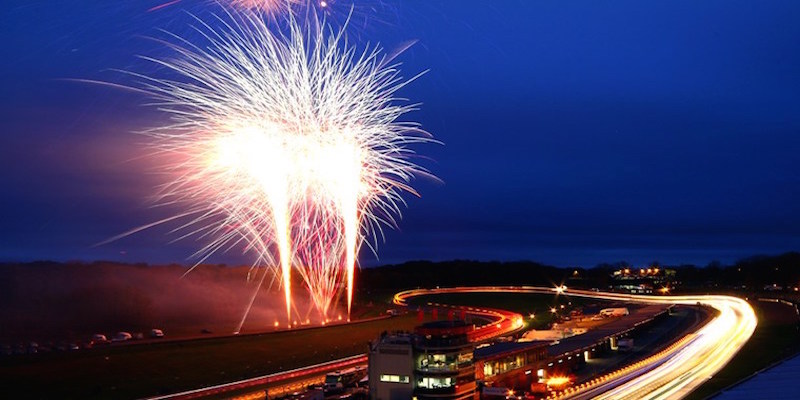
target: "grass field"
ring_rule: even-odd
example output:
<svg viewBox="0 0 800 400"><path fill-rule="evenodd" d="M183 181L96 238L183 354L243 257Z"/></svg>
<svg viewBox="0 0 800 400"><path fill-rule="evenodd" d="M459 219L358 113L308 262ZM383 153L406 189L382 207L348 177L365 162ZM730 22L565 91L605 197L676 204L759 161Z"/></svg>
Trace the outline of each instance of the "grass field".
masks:
<svg viewBox="0 0 800 400"><path fill-rule="evenodd" d="M415 297L409 301L411 305L423 305L430 302L454 305L460 305L480 307L497 308L517 312L524 316L529 328L538 329L544 329L556 319L557 315L568 315L572 309L589 305L602 305L607 303L600 300L562 295L555 296L551 295L527 293L469 293L457 294L453 293ZM558 314L551 312L551 308L555 308ZM529 318L531 314L535 315L533 319Z"/></svg>
<svg viewBox="0 0 800 400"><path fill-rule="evenodd" d="M71 399L129 399L175 392L229 382L295 368L366 352L368 341L373 340L384 330L409 330L417 324L416 315L410 314L383 320L313 329L281 332L248 336L214 338L188 341L103 347L67 353L52 353L0 358L0 394L15 394L14 398Z"/></svg>
<svg viewBox="0 0 800 400"><path fill-rule="evenodd" d="M723 389L784 358L800 351L800 334L797 329L797 317L793 308L779 303L755 302L753 305L759 321L754 334L748 342L724 369L688 396L687 400L700 400L708 398Z"/></svg>

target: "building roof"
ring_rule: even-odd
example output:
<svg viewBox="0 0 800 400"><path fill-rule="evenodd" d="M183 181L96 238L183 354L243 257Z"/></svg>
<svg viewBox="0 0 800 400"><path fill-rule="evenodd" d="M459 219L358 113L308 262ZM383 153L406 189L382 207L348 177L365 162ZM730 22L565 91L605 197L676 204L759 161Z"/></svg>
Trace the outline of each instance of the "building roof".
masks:
<svg viewBox="0 0 800 400"><path fill-rule="evenodd" d="M412 343L413 338L411 333L405 332L393 332L391 333L387 332L383 332L376 342L382 344L390 344L407 345Z"/></svg>
<svg viewBox="0 0 800 400"><path fill-rule="evenodd" d="M415 328L415 333L424 336L430 335L435 336L441 336L464 335L475 329L473 324L469 324L462 320L439 320L437 321L427 322Z"/></svg>
<svg viewBox="0 0 800 400"><path fill-rule="evenodd" d="M424 328L435 329L446 329L458 327L463 327L469 325L463 320L435 320L437 321L432 321L421 324L420 327Z"/></svg>
<svg viewBox="0 0 800 400"><path fill-rule="evenodd" d="M581 350L603 341L611 337L630 330L643 323L650 321L656 316L666 311L673 306L670 305L649 305L638 308L631 309L629 315L615 318L615 320L588 331L583 334L561 339L558 344L554 344L547 349L550 356L558 356L575 351Z"/></svg>
<svg viewBox="0 0 800 400"><path fill-rule="evenodd" d="M550 345L551 341L531 341L527 342L506 342L498 343L488 346L479 348L474 351L474 355L475 359L489 359L501 357L540 347L546 347Z"/></svg>

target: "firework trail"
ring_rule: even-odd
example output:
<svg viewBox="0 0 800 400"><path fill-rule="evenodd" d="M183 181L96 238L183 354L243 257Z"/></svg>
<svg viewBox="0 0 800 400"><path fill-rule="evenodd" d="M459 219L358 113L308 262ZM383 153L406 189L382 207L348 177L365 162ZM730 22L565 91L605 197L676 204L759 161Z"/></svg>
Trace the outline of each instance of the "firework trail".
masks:
<svg viewBox="0 0 800 400"><path fill-rule="evenodd" d="M183 237L196 236L209 242L195 254L201 262L212 254L240 246L256 255L258 264L272 266L279 272L286 302L287 318L291 319L291 270L298 271L321 318L325 319L345 287L348 315L352 306L354 268L359 248L366 243L374 252L383 226L395 226L403 202L401 191L415 193L409 183L416 175L428 173L412 162L413 152L408 145L433 141L416 123L399 121L400 116L416 108L397 99L396 92L409 81L400 77L396 64L377 47L360 51L347 44L342 30L337 31L315 17L301 21L290 14L282 32L272 32L263 11L233 11L206 23L198 18L196 30L207 43L197 44L173 35L163 42L175 52L173 58L144 58L163 67L166 78L132 74L153 99L152 105L170 116L170 123L146 131L155 150L170 157L165 170L176 178L160 191L160 202L183 204L189 217L178 229Z"/></svg>

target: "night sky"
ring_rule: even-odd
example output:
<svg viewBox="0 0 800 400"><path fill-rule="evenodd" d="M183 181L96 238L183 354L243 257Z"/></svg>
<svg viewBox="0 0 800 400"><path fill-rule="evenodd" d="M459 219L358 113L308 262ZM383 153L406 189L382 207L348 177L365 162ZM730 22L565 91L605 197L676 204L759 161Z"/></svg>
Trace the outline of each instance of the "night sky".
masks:
<svg viewBox="0 0 800 400"><path fill-rule="evenodd" d="M351 43L379 43L390 52L411 40L419 41L399 57L405 77L431 70L401 92L422 109L409 115L445 144L416 146L421 162L444 181L416 180L422 198L410 197L398 231L390 232L379 250L380 259L362 251L361 264L372 265L418 259L536 260L561 266L591 266L604 261L687 263L729 262L754 254L800 250L800 1L719 0L619 1L497 1L401 0L359 3L349 31ZM166 1L33 1L7 0L0 12L0 36L3 40L0 68L0 260L113 260L156 263L183 262L201 244L190 239L174 243L168 226L149 230L106 245L92 245L127 230L175 214L175 209L152 207L151 194L165 180L147 160L143 138L135 133L164 119L137 93L76 80L127 83L117 69L149 73L153 67L136 56L165 54L164 47L147 37L160 37L159 28L190 37L188 11L204 16L222 9L212 1L186 0L148 13L148 9ZM212 261L250 264L251 258L233 251ZM339 9L330 18L339 22L347 12Z"/></svg>

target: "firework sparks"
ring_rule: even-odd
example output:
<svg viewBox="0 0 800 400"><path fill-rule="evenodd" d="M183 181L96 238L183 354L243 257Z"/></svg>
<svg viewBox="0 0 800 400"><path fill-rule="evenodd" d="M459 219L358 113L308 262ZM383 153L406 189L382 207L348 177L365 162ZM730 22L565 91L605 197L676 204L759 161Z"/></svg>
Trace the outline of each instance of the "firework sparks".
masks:
<svg viewBox="0 0 800 400"><path fill-rule="evenodd" d="M360 246L366 242L374 250L383 225L394 226L402 204L401 191L415 192L408 184L414 176L426 172L412 162L410 144L432 140L413 123L398 120L415 106L400 103L394 93L407 83L378 47L358 52L344 42L343 35L314 18L302 24L289 15L285 33L273 33L260 13L241 11L219 19L222 30L200 20L198 30L209 42L200 46L175 36L167 43L177 56L170 59L146 58L166 68L174 77L158 78L136 75L159 109L170 115L171 123L146 131L158 151L169 154L173 160L166 169L177 178L161 191L161 201L185 204L191 217L179 229L210 241L195 254L202 260L214 253L242 244L257 256L259 264L273 265L280 274L285 297L287 316L291 322L291 270L298 271L323 321L345 286L348 314L352 306L354 270Z"/></svg>
<svg viewBox="0 0 800 400"><path fill-rule="evenodd" d="M235 8L249 10L256 10L273 16L278 15L284 12L291 12L292 8L302 5L308 2L305 0L231 0L230 4Z"/></svg>

